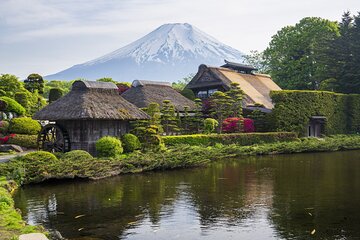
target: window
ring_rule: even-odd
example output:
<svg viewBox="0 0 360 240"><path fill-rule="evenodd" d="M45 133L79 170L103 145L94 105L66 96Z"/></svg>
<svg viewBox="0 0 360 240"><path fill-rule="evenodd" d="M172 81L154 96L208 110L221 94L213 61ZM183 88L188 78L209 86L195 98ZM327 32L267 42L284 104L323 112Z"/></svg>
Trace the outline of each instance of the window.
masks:
<svg viewBox="0 0 360 240"><path fill-rule="evenodd" d="M207 91L200 91L197 93L197 97L203 99L208 97L208 95Z"/></svg>
<svg viewBox="0 0 360 240"><path fill-rule="evenodd" d="M209 97L214 93L219 90L217 89L212 89L208 90L208 95Z"/></svg>

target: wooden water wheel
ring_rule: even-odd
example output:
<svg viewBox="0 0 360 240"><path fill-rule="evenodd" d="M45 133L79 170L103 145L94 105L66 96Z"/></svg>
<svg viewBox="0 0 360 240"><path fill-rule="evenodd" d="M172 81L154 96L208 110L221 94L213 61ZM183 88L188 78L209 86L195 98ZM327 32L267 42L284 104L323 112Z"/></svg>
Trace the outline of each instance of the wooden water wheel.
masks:
<svg viewBox="0 0 360 240"><path fill-rule="evenodd" d="M46 151L54 153L55 152L66 152L70 151L70 141L69 136L66 131L59 126L55 124L49 124L45 126L44 126L38 136L38 145L40 150Z"/></svg>

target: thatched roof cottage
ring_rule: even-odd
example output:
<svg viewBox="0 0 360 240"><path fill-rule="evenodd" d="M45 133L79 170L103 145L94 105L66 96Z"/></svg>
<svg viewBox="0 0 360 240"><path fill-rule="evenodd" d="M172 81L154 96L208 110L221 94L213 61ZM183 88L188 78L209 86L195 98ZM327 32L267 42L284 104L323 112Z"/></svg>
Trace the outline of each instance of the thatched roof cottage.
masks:
<svg viewBox="0 0 360 240"><path fill-rule="evenodd" d="M187 88L192 90L196 96L203 99L207 98L216 91L226 91L230 89L230 85L234 82L239 84L240 88L244 91L245 94L243 102L244 107L252 107L261 104L267 109L273 109L273 104L270 97L270 91L275 90L282 90L276 83L274 83L269 75L253 73L252 71L257 70L253 67L246 65L225 61L226 64L220 67L212 67L203 64L199 66L198 72L185 88Z"/></svg>
<svg viewBox="0 0 360 240"><path fill-rule="evenodd" d="M121 96L138 107L141 108L145 108L151 103L155 102L162 106L164 100L170 100L175 107L176 111L183 112L184 110L184 106L188 106L190 111L195 109L196 107L194 102L188 99L172 88L171 83L164 82L146 81L140 80L136 80L132 82L132 87L128 90L124 92Z"/></svg>
<svg viewBox="0 0 360 240"><path fill-rule="evenodd" d="M68 138L71 148L64 151L79 149L85 150L93 154L95 153L95 142L103 136L114 136L119 137L129 131L129 121L150 118L147 114L121 97L118 93L116 85L112 83L88 81L75 81L70 92L66 95L54 102L50 104L35 114L33 118L39 120L48 120L55 123L61 133L63 138ZM51 143L42 143L46 145ZM47 133L43 130L43 134ZM44 135L44 139L47 137Z"/></svg>

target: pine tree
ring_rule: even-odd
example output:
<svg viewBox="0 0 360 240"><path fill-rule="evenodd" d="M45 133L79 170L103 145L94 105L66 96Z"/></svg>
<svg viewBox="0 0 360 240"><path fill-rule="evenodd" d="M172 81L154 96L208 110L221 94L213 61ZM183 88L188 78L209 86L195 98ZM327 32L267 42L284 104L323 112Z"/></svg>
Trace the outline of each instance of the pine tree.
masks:
<svg viewBox="0 0 360 240"><path fill-rule="evenodd" d="M163 106L161 110L161 123L163 127L165 133L168 135L178 132L180 130L177 124L177 121L175 112L175 108L173 104L172 104L170 100L164 100L163 102Z"/></svg>
<svg viewBox="0 0 360 240"><path fill-rule="evenodd" d="M226 94L225 93L220 91L216 91L210 98L211 106L210 112L211 116L217 120L219 124L218 132L221 133L222 128L222 124L225 119L230 116L231 112L231 106L232 102L230 97Z"/></svg>

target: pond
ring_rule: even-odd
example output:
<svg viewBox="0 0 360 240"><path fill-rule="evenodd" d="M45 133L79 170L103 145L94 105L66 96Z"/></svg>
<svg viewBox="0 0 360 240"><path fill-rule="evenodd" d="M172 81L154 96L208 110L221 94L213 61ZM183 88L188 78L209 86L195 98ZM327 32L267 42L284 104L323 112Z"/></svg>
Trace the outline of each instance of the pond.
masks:
<svg viewBox="0 0 360 240"><path fill-rule="evenodd" d="M30 224L41 224L51 232L59 231L65 239L215 239L360 239L360 151L266 156L260 157L247 157L215 162L203 168L125 175L97 181L76 181L26 186L18 190L15 196L16 207L21 209L24 219Z"/></svg>

